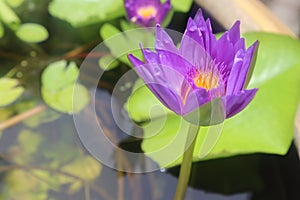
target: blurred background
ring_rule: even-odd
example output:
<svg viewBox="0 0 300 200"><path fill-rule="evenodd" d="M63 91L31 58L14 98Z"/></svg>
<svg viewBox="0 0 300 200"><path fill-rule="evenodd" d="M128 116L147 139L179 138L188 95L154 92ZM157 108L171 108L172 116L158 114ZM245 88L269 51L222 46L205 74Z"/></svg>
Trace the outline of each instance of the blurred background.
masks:
<svg viewBox="0 0 300 200"><path fill-rule="evenodd" d="M291 30L299 36L300 34L300 1L298 0L261 0L264 4L268 6L270 10L286 24L288 25Z"/></svg>
<svg viewBox="0 0 300 200"><path fill-rule="evenodd" d="M0 19L4 17L5 31L4 36L0 40L0 75L13 79L7 92L23 93L9 103L0 107L0 200L80 200L84 199L89 200L167 200L172 199L177 182L179 166L150 173L140 174L125 173L100 164L87 150L78 136L69 105L71 100L63 94L70 92L59 93L59 101L43 94L41 86L58 87L60 82L76 79L77 69L93 48L99 43L115 34L119 34L122 28L134 28L126 19L122 1L118 1L117 12L108 12L96 19L86 17L92 12L99 13L100 11L85 7L79 1L55 0L0 0ZM289 150L285 156L263 153L258 153L217 159L194 163L191 180L186 199L221 200L300 200L300 164L296 146L292 140L294 131L282 133L285 140L283 146ZM267 28L273 32L296 36L300 36L300 0L261 0L270 10L259 6L249 11L252 0L196 0L192 1L176 0L176 2L192 2L186 8L178 5L169 27L183 33L188 17L194 15L199 6L204 8L206 17L213 18L214 32L224 31L237 19L241 19L244 31L251 30L261 31ZM104 70L101 66L105 61L99 59L111 55L107 51L111 46L107 45L106 51L90 54L87 60L90 65L96 68L85 73L82 82L88 88L96 85L97 91L95 100L97 120L106 125L107 136L116 139L115 143L128 151L141 152L141 140L133 140L116 127L110 109L111 92L121 75L130 69L128 62L120 59L113 63L115 67L105 72L102 80L91 78L95 71ZM15 16L19 17L23 23L35 23L43 26L29 26L29 30L16 34ZM123 80L127 81L120 87L125 97L129 96L135 80ZM82 94L77 98L89 101L89 89L82 89ZM7 7L15 12L3 16L3 2L9 2ZM281 144L271 132L271 137L261 139ZM118 164L125 162L115 159L115 152L106 152ZM89 115L90 108L85 108L83 112ZM234 9L234 5L243 2L238 9ZM125 102L117 102L121 110ZM144 131L140 129L132 131L139 134ZM125 122L131 127L131 122L126 118ZM63 89L70 89L69 85L63 85ZM296 123L296 128L300 127L299 119ZM68 8L78 3L79 7ZM292 43L297 40L286 39ZM56 70L47 70L53 66ZM46 70L45 78L41 77ZM8 97L7 93L0 98ZM261 138L255 141L260 144ZM36 36L35 41L29 40ZM294 123L289 121L289 127ZM124 26L120 25L121 19ZM90 0L86 2L98 2ZM103 27L107 28L105 33ZM52 5L50 10L48 5ZM114 14L118 15L115 19Z"/></svg>

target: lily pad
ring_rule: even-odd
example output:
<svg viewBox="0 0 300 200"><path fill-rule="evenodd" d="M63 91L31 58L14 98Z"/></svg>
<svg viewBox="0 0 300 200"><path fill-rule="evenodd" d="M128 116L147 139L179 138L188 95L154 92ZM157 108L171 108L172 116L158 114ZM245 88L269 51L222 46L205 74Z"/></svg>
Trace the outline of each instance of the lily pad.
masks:
<svg viewBox="0 0 300 200"><path fill-rule="evenodd" d="M49 34L47 30L44 26L38 24L32 23L21 24L20 26L16 31L16 35L22 40L31 43L36 43L41 42L45 40L49 37Z"/></svg>
<svg viewBox="0 0 300 200"><path fill-rule="evenodd" d="M0 0L0 20L9 27L13 30L16 30L20 24L21 22L21 20L19 18L11 8L2 0Z"/></svg>
<svg viewBox="0 0 300 200"><path fill-rule="evenodd" d="M135 26L129 24L123 21L121 24L121 28L125 31L123 32L114 26L108 23L103 25L100 30L100 35L103 39L105 45L109 48L110 52L115 58L128 65L131 66L126 54L131 53L137 57L142 58L142 55L138 47L140 43L145 47L153 46L155 41L154 33L150 32L155 30L154 28L152 29L135 28Z"/></svg>
<svg viewBox="0 0 300 200"><path fill-rule="evenodd" d="M4 35L4 28L2 23L0 21L0 37L1 39Z"/></svg>
<svg viewBox="0 0 300 200"><path fill-rule="evenodd" d="M225 121L224 126L201 128L197 141L194 156L194 161L232 156L240 154L261 153L267 153L284 155L290 147L294 133L294 119L300 98L300 90L298 89L300 82L300 44L298 40L286 36L266 33L246 33L245 37L248 44L252 43L256 40L260 40L260 46L256 65L250 82L248 88L259 88L257 95L247 108L235 116ZM151 132L151 137L148 137L149 129L150 125L144 126L145 138L142 144L143 151L163 167L168 167L180 164L181 157L168 163L165 162L166 156L163 152L159 153L152 153L169 144L170 140L162 138L175 138L174 134L179 134L178 130L173 130L173 126L179 123L182 119L174 116L171 123L166 122L164 127L154 135ZM129 99L128 104L134 105L127 109L131 117L137 122L150 121L149 111L154 105L158 106L156 98L151 92L136 92ZM181 140L185 140L184 136L180 137L175 137ZM215 138L215 146L210 137ZM207 146L206 142L210 143L211 149ZM154 116L159 116L159 113L154 113ZM219 131L220 135L216 134L215 131ZM151 123L156 122L153 118ZM203 151L204 146L205 148L206 154ZM211 136L210 132L216 135ZM181 149L178 145L176 149ZM147 100L148 104L144 104Z"/></svg>
<svg viewBox="0 0 300 200"><path fill-rule="evenodd" d="M0 106L5 106L13 102L18 98L21 96L24 91L24 88L20 86L17 85L19 84L18 80L9 78L0 78Z"/></svg>
<svg viewBox="0 0 300 200"><path fill-rule="evenodd" d="M116 58L110 55L106 56L101 57L98 61L98 64L101 69L106 70L106 71L111 70L117 67L119 64L118 60L114 59Z"/></svg>
<svg viewBox="0 0 300 200"><path fill-rule="evenodd" d="M25 0L5 0L9 5L13 7L17 7L21 5L24 1Z"/></svg>
<svg viewBox="0 0 300 200"><path fill-rule="evenodd" d="M87 89L82 85L78 83L75 83L78 76L78 69L75 63L71 62L67 67L67 61L61 61L50 64L42 74L42 96L45 102L52 108L61 112L68 113L76 113L80 111L88 104L89 100L89 93Z"/></svg>
<svg viewBox="0 0 300 200"><path fill-rule="evenodd" d="M168 113L168 114L172 114L172 111L171 111L166 107L158 100L144 83L141 79L138 79L135 84L133 88L132 93L130 97L124 106L127 111L128 112L131 119L138 122L144 122L150 120L148 119L158 118ZM150 98L145 98L145 97L149 97ZM149 105L149 106L145 106L145 105ZM150 107L151 104L152 107ZM139 103L142 102L144 103Z"/></svg>
<svg viewBox="0 0 300 200"><path fill-rule="evenodd" d="M193 0L172 0L171 3L175 11L186 12L188 12L190 9L193 2Z"/></svg>
<svg viewBox="0 0 300 200"><path fill-rule="evenodd" d="M49 6L49 10L50 14L58 18L69 22L72 26L77 27L84 26L115 18L124 15L123 0L53 0Z"/></svg>

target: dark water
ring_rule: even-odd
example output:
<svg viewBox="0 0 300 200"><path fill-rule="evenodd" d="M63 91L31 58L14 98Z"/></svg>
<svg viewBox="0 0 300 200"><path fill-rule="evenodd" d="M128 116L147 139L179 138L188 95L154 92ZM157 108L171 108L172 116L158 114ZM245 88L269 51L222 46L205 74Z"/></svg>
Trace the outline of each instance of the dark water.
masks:
<svg viewBox="0 0 300 200"><path fill-rule="evenodd" d="M15 188L19 181L24 185L24 177L11 176L12 172L21 170L30 177L25 184L34 185L23 192L27 195L31 194L32 199L42 192L50 199L87 199L87 191L89 199L118 199L118 195L125 199L162 199L172 199L176 186L179 167L175 167L170 169L141 174L134 174L119 172L103 165L101 173L91 181L88 189L82 186L73 193L68 192L73 182L63 183L57 179L53 180L44 174L50 173L53 177L65 176L61 172L66 164L70 163L79 158L85 169L91 166L85 166L83 156L90 156L81 144L73 124L73 119L69 116L65 116L55 121L32 128L25 128L41 136L43 140L35 151L29 154L22 153L18 138L24 128L23 123L5 131L0 141L0 150L2 159L0 163L0 186L1 190L0 199L22 199L20 196L13 198L8 191L21 191ZM225 200L295 200L300 198L300 192L298 188L300 184L300 162L293 144L286 156L267 155L261 154L238 156L234 157L193 163L190 185L188 189L186 199ZM69 173L82 174L84 178L88 171L76 167ZM52 184L60 186L57 189ZM8 169L3 168L5 165Z"/></svg>

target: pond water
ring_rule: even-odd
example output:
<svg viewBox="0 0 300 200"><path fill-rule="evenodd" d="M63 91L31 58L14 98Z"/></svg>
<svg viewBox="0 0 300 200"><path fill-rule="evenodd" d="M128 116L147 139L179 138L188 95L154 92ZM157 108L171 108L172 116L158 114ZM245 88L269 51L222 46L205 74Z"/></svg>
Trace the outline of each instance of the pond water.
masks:
<svg viewBox="0 0 300 200"><path fill-rule="evenodd" d="M19 124L4 131L0 141L1 171L0 187L1 191L0 199L121 199L172 199L176 186L179 167L141 174L135 174L119 172L94 160L82 145L77 134L72 117L64 116L54 121L33 127L23 124ZM300 198L300 193L297 187L300 183L300 171L299 158L293 145L286 156L278 156L258 154L240 156L215 160L205 161L193 164L191 180L186 199L227 200L271 200L296 199ZM121 132L116 129L112 131L126 147L128 140L122 136ZM139 141L134 145L130 142L130 146L139 146Z"/></svg>
<svg viewBox="0 0 300 200"><path fill-rule="evenodd" d="M13 199L20 200L35 199L68 200L66 199L79 200L85 199L122 200L165 200L172 199L176 189L179 167L158 170L153 172L135 174L118 171L99 162L92 156L82 143L76 129L72 115L63 114L53 110L44 104L41 97L41 74L46 66L53 61L64 59L68 61L75 61L79 66L87 54L100 40L98 33L100 24L74 29L70 24L52 17L45 10L49 1L38 2L30 0L20 8L16 9L24 22L34 22L43 24L48 30L51 37L46 41L39 44L29 44L17 38L13 32L7 28L5 36L0 39L0 76L9 73L12 77L17 78L26 89L24 94L16 103L0 109L0 167L0 200ZM226 200L277 200L300 199L300 193L298 187L300 183L300 162L295 148L293 144L286 156L280 156L260 154L246 155L194 163L189 187L185 199ZM85 74L82 78L86 86L97 84L95 100L97 118L100 123L104 121L110 137L114 139L115 144L124 149L135 152L141 152L141 140L124 134L114 123L110 107L110 97L115 84L120 76L130 69L124 65L116 69L105 73L100 81L91 79L89 74ZM184 28L177 24L184 24L190 14L176 14L169 27L182 32ZM102 147L110 157L112 163L126 165L126 157L119 158L107 148ZM128 80L122 95L126 96L130 94L134 80ZM91 63L97 63L99 55L94 54L95 58L89 58ZM89 115L91 111L88 107L81 111ZM216 31L224 30L213 22ZM119 106L123 107L124 102L118 102ZM196 7L189 13L194 14ZM128 127L133 126L128 122ZM155 166L155 161L150 161Z"/></svg>

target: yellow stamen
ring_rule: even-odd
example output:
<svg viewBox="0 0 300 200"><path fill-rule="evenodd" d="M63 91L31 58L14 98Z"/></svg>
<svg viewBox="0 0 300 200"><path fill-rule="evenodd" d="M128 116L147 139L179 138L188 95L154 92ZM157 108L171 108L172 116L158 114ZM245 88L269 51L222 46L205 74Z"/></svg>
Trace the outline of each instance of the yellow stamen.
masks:
<svg viewBox="0 0 300 200"><path fill-rule="evenodd" d="M157 11L155 7L151 6L145 6L147 7L142 7L138 9L137 14L143 18L146 19L150 19L151 17L155 17L157 13Z"/></svg>
<svg viewBox="0 0 300 200"><path fill-rule="evenodd" d="M205 88L207 91L211 89L217 88L219 84L219 77L215 75L211 72L207 73L202 73L198 72L196 77L193 79L196 86L200 88Z"/></svg>

